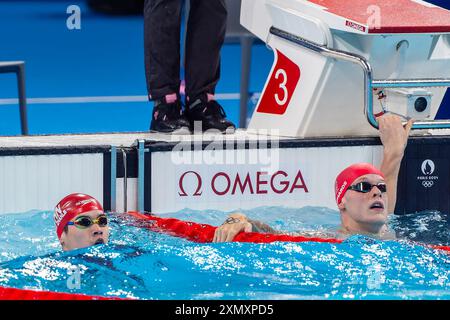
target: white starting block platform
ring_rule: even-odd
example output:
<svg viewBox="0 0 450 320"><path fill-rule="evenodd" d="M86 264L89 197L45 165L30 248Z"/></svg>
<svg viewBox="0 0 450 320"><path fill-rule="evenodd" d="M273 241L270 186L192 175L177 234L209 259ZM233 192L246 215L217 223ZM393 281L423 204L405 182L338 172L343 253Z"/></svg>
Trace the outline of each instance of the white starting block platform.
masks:
<svg viewBox="0 0 450 320"><path fill-rule="evenodd" d="M136 210L160 213L174 212L186 208L202 210L210 209L228 211L266 206L281 206L294 207L317 206L335 209L333 189L335 176L345 167L356 162L368 162L378 166L381 160L382 147L378 138L372 137L336 138L280 138L267 134L256 135L243 131L230 135L211 135L173 136L145 133L13 137L1 137L0 142L0 214L25 212L31 210L53 210L54 205L64 196L73 192L83 192L98 198L107 210L118 211ZM450 212L450 130L433 130L426 136L415 136L410 139L400 174L397 213L407 213L429 209Z"/></svg>
<svg viewBox="0 0 450 320"><path fill-rule="evenodd" d="M343 136L347 137L376 135L376 114L389 111L417 119L413 129L450 128L450 121L434 121L447 87L450 86L450 12L444 9L419 0L357 0L351 1L321 0L242 0L241 24L264 41L274 51L274 63L261 97L250 122L249 129L279 129L281 135L295 137L328 137Z"/></svg>

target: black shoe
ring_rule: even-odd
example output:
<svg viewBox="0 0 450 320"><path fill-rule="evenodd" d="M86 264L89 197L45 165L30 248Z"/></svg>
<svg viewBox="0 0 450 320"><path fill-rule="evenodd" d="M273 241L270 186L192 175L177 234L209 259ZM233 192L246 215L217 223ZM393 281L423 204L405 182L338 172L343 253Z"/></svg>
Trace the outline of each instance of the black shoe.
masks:
<svg viewBox="0 0 450 320"><path fill-rule="evenodd" d="M189 121L187 119L182 110L181 102L178 100L173 103L166 103L165 97L163 99L155 101L150 128L151 131L154 131L166 133L183 134L189 134L191 133Z"/></svg>
<svg viewBox="0 0 450 320"><path fill-rule="evenodd" d="M214 129L218 130L223 133L234 133L235 129L235 125L230 121L226 117L225 110L224 112L223 108L217 101L213 100L206 102L201 99L197 99L187 107L186 114L192 128L195 132L195 122L201 122L201 127L203 131Z"/></svg>

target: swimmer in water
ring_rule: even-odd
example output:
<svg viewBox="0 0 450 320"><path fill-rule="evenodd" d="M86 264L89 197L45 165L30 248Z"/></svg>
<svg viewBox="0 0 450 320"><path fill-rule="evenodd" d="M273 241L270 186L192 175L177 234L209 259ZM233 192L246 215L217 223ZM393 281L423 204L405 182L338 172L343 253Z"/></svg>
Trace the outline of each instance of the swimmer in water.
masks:
<svg viewBox="0 0 450 320"><path fill-rule="evenodd" d="M368 163L360 163L349 166L338 175L335 182L335 196L341 219L340 230L327 232L312 232L290 233L289 234L316 237L344 239L353 234L362 234L381 239L395 239L395 234L387 228L388 215L394 211L396 202L397 183L400 166L413 122L409 120L404 127L399 116L386 114L378 119L380 139L383 145L383 159L380 170ZM216 229L213 242L225 242L232 241L236 235L242 232L260 232L265 233L288 234L285 232L280 232L261 222L252 220L241 213L234 213L229 216L223 224Z"/></svg>
<svg viewBox="0 0 450 320"><path fill-rule="evenodd" d="M54 212L54 219L56 227L56 232L63 250L66 251L83 248L98 244L107 244L109 236L109 230L108 219L100 203L94 198L88 195L80 193L73 193L63 198L57 205Z"/></svg>

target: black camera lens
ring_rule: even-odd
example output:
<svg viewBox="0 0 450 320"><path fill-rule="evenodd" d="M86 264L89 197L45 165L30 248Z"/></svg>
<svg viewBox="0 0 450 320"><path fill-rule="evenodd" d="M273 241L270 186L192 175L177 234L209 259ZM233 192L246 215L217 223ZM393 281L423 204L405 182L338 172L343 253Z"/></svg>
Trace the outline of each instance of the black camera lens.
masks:
<svg viewBox="0 0 450 320"><path fill-rule="evenodd" d="M414 104L415 110L418 112L424 112L427 107L428 103L426 99L427 98L422 97L418 97L420 98L417 98Z"/></svg>

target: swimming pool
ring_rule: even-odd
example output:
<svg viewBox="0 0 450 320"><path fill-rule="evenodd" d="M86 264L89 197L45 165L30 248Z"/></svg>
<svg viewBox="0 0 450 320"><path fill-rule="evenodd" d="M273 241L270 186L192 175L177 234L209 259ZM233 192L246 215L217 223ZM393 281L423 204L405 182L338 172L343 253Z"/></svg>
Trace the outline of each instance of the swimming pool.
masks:
<svg viewBox="0 0 450 320"><path fill-rule="evenodd" d="M116 215L112 215L110 244L67 252L61 251L55 234L50 212L31 211L26 213L0 216L0 286L30 289L143 299L424 299L450 299L450 256L446 253L416 244L408 240L380 241L361 236L354 236L340 244L305 242L301 243L279 242L266 244L240 243L201 244L129 225ZM274 207L264 207L244 212L253 218L266 221L277 228L289 231L331 229L339 224L338 212L326 208L308 207L297 209ZM448 215L436 211L391 218L390 224L400 238L442 245L450 244ZM183 210L166 216L215 225L221 223L226 213L219 211L203 211Z"/></svg>

